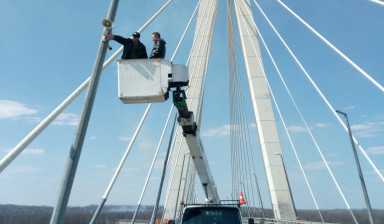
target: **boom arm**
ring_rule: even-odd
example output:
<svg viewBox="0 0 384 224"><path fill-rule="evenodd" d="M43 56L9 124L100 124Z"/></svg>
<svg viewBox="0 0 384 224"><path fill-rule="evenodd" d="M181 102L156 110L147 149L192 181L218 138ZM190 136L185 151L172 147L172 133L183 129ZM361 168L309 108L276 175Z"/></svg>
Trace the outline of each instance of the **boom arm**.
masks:
<svg viewBox="0 0 384 224"><path fill-rule="evenodd" d="M194 121L194 117L193 112L189 110L185 101L186 98L184 90L180 90L179 86L173 93L173 102L179 112L178 123L182 127L184 136L187 144L197 172L201 183L202 184L207 202L216 204L220 203L220 202L216 187L212 177L206 155L199 134L196 123Z"/></svg>

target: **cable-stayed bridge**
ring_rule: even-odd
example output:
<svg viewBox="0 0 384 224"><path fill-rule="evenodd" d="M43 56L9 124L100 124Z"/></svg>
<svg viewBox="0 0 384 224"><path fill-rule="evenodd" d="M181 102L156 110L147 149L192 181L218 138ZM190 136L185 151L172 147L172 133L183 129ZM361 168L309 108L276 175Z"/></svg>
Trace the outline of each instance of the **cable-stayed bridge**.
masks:
<svg viewBox="0 0 384 224"><path fill-rule="evenodd" d="M338 117L335 111L337 109L346 110L351 117L355 110L348 111L348 107L359 107L358 104L364 105L361 110L358 116L369 116L372 120L366 119L371 126L367 127L361 126L354 126L356 131L362 130L359 135L366 138L375 135L379 135L381 124L379 119L382 108L378 106L383 94L380 77L374 73L365 71L352 57L350 58L346 52L332 44L331 40L321 34L322 32L309 24L309 20L304 20L296 14L286 5L278 0L272 7L279 7L285 13L293 18L295 25L283 20L278 20L283 30L292 28L289 26L302 26L303 30L294 32L308 32L310 37L296 37L290 41L294 43L304 43L304 39L311 37L317 42L311 43L308 42L306 47L298 45L298 51L309 51L309 55L302 58L298 55L296 55L294 47L289 44L289 39L284 40L284 31L278 31L269 18L260 5L264 4L253 1L234 1L230 3L232 8L227 17L226 12L226 2L222 1L219 3L215 1L201 1L200 3L196 2L186 11L183 7L184 12L183 17L185 21L185 25L180 29L179 38L175 38L173 45L173 50L168 44L168 54L173 56L167 56L166 59L183 64L188 64L191 72L191 65L195 66L197 81L193 82L194 76L191 76L191 80L187 94L191 92L196 92L195 103L195 119L198 123L200 132L207 138L211 136L221 137L219 135L226 135L226 131L231 133L231 138L227 140L227 144L221 145L214 143L209 147L205 146L208 160L212 169L219 171L228 165L230 165L226 172L232 177L227 179L228 185L224 186L223 182L218 186L218 190L227 194L220 197L225 197L236 198L241 190L245 192L250 204L256 207L260 206L257 192L256 181L257 176L263 175L264 165L267 172L267 179L273 179L273 173L277 173L285 178L286 170L290 170L289 166L283 166L288 152L294 157L300 158L300 155L308 153L309 158L317 156L318 159L311 160L299 159L299 163L290 163L294 168L291 170L299 171L295 174L305 173L305 170L321 170L325 167L325 173L329 173L331 177L327 181L329 188L335 190L335 197L340 197L340 206L351 207L343 192L343 187L339 183L331 168L339 166L344 167L345 162L333 161L326 157L333 156L352 157L347 132L343 132L343 117ZM164 215L172 216L177 208L178 200L181 198L192 201L195 199L194 190L199 191L199 183L195 186L190 183L198 182L198 178L195 178L191 160L189 159L188 148L183 148L184 151L180 151L180 147L172 147L174 150L171 157L174 164L178 162L184 164L179 171L185 172L184 176L179 175L173 171L178 169L172 168L176 166L168 166L169 184L165 191L174 193L163 195L164 203L170 205L165 208L173 208L164 212ZM292 123L297 125L286 126L289 120L278 121L279 133L282 143L282 151L278 149L274 148L268 151L267 146L271 141L262 142L271 135L269 131L264 132L263 127L263 121L267 121L266 128L271 128L271 123L267 123L274 119L267 118L263 120L263 113L270 116L273 115L272 110L272 103L280 100L273 94L274 86L271 84L273 79L278 80L281 76L281 80L287 77L296 75L297 72L297 77L286 83L280 84L275 84L280 91L281 98L286 96L279 105L279 107L275 106L275 118L284 117L284 111L282 107L286 107L286 111L297 109L296 117L292 119ZM99 133L107 139L111 140L112 136L107 137L112 131L112 117L116 116L119 123L134 123L132 122L140 123L141 115L137 116L131 111L138 110L145 110L142 105L120 105L122 112L112 112L112 109L108 109L102 108L108 113L100 113L100 118L91 118L90 128L93 123L101 123L104 125L93 133ZM164 21L167 21L167 27L174 27L170 23L172 16L165 16L169 13L174 16L177 13L171 11L172 4L181 4L176 1L169 1L153 10L154 17L148 14L148 23L143 22L143 26L136 25L138 31L143 33L148 32L150 36L151 31L145 31L150 28L157 30L163 28L162 34L173 38L178 34L171 34L170 28L164 28ZM362 160L366 159L366 169L372 170L370 174L376 178L375 186L382 183L383 179L380 164L381 142L368 142L371 147L366 147L362 144L357 146ZM7 175L7 166L21 151L25 150L30 143L45 126L49 124L61 111L54 112L38 126L35 133L31 132L34 136L28 136L18 145L7 151L1 165L4 170L2 175ZM228 115L225 119L231 124L216 130L211 130L204 133L204 122L211 120L220 120L224 110L229 109ZM136 160L145 157L137 152L134 155L134 148L130 151L132 145L134 147L134 140L136 136L140 137L140 131L135 132L136 128L132 128L131 134L127 134L131 141L127 144L126 155ZM285 201L285 196L277 196L280 194L274 194L278 191L271 186L274 180L268 180L269 186L265 180L264 185L269 187L267 199L272 198L271 203L274 208L281 200ZM104 61L104 67L111 77L116 74L116 70L106 68L115 66L113 62L119 55L119 51L113 51L108 60ZM165 120L169 109L160 109L160 105L154 104L153 107L157 107L156 111L153 116L152 121L149 120L144 123L153 124L157 123L161 116ZM300 151L300 146L296 146L294 138L291 139L291 135L303 130L309 134L309 139L302 140L304 143ZM184 53L176 47L176 43L182 39L184 28L187 34L190 33L189 43L189 47ZM290 181L291 187L285 189L294 189L298 178L305 181L304 186L309 186L318 179L315 172L315 177L300 177ZM106 153L100 157L109 157L111 145L107 144L102 147L98 144L106 144L104 143L97 143L92 148L101 148L99 152ZM313 191L303 187L307 193L308 199L314 199L312 206L319 207L323 206L317 204L316 190ZM324 137L324 144L319 141L316 133L320 128L324 128L331 136ZM211 83L218 83L220 87L226 86L226 93L217 87L210 87L209 82L210 73L217 74L212 77ZM369 100L365 98L359 100L359 91L372 93ZM352 160L347 162L350 166L348 174L352 177L356 173ZM107 201L112 185L107 186L103 185L108 190L101 196L103 201ZM379 5L369 2L365 2L367 8L370 7L375 10L382 10ZM217 66L216 70L211 71L210 66L213 62L216 57L221 64ZM110 83L109 92L116 92L116 84L110 80L105 82ZM78 94L87 89L88 80L74 94ZM111 98L104 96L106 101L114 99L115 104L119 103L115 94L111 94ZM197 23L194 26L195 33L192 27L187 29L187 22L190 20ZM276 162L280 170L273 171L269 163ZM314 46L321 45L328 53L310 50L317 50ZM232 160L227 157L220 161L217 158L223 157L225 148L227 155L232 154ZM147 169L142 173L143 166L135 170L137 173L141 172L144 177L150 165L148 164ZM223 24L227 28L214 33L214 28L217 29L219 25ZM141 188L141 184L135 184L135 192L138 196L141 191L136 189ZM342 151L338 151L339 155L334 155L333 150L339 147L345 149ZM307 86L303 86L304 90L294 90L303 85L298 80L306 82ZM152 145L152 150L145 152L151 154L155 152L157 143ZM281 48L279 52L284 52L273 54L273 50L277 48L277 42ZM2 103L12 107L14 102L4 100ZM269 110L265 108L267 104L260 102L265 100L271 102ZM330 61L338 60L338 68L327 60L329 56ZM36 154L43 152L36 149L30 148L29 151ZM71 57L73 59L79 56L74 48ZM290 65L293 67L287 67L285 73L283 68L278 68L280 63L284 66ZM265 69L266 79L261 75L254 75L264 71L263 67L269 70ZM263 30L271 30L270 36L263 35ZM122 21L120 31L128 32ZM76 135L81 136L86 131L82 131L78 128ZM215 48L215 44L218 44L219 54L211 50ZM279 62L277 59L285 54L288 56ZM93 116L97 116L97 99L96 103ZM258 21L266 26L259 30ZM28 111L32 114L34 113L33 109L24 108L24 111ZM292 131L288 138L283 130ZM325 118L317 115L325 113L330 114ZM336 138L335 143L328 143L332 137ZM112 166L117 166L119 159L115 159ZM114 19L116 26L120 23L118 17ZM255 92L260 94L267 97L255 97ZM300 111L303 103L307 111ZM149 139L156 138L157 135L148 135ZM79 161L85 161L87 157L83 155ZM184 42L180 42L182 46L187 45L188 39ZM170 108L170 102L161 105ZM277 208L275 215L279 218L279 208ZM312 76L313 71L316 75L316 70L321 70L316 76ZM352 82L352 87L344 87L348 83ZM176 143L182 141L182 137L179 137L179 141L176 137ZM334 129L340 129L338 134L333 132ZM218 149L214 151L210 151L215 145ZM57 210L65 210L66 205L59 203L64 209ZM50 85L46 80L43 80L44 85ZM75 178L74 190L76 187L76 181L82 181ZM255 136L256 130L258 131L260 138ZM371 158L372 155L379 155L378 158ZM264 3L265 8L272 3ZM153 25L159 20L161 25ZM285 85L289 91L283 92ZM213 172L213 176L221 176L217 173ZM259 161L252 161L253 158L259 158ZM332 98L327 92L335 94ZM375 113L369 114L370 110L375 110ZM309 148L315 152L310 155ZM111 179L114 172L116 175L116 169L110 175ZM54 188L57 192L58 181ZM99 96L103 88L99 87ZM301 104L299 102L301 98L305 98ZM210 112L204 112L211 106ZM63 113L64 115L69 116L74 114ZM56 123L60 125L60 116ZM171 134L168 127L168 139ZM105 119L105 114L109 114L108 119ZM52 135L60 135L59 131ZM140 148L145 148L145 144L142 144ZM60 66L68 67L72 65L61 65ZM284 27L284 22L290 25ZM258 78L263 81L253 81ZM315 121L309 121L308 116ZM215 141L225 141L224 138ZM263 152L263 157L259 149L261 148ZM94 175L96 181L99 175ZM293 198L295 201L295 192L293 192ZM55 72L59 66L51 71ZM79 127L85 127L88 125L80 125ZM85 143L85 149L87 146L87 138ZM160 16L165 15L162 21ZM261 55L258 49L260 44ZM352 101L348 101L349 98L355 99ZM228 105L227 108L223 108L223 105ZM310 64L309 69L305 63ZM200 84L202 88L196 89ZM59 145L64 145L67 143L63 142ZM121 14L120 20L124 21ZM231 22L226 22L228 17ZM255 18L256 24L251 18ZM93 134L91 138L97 138ZM322 180L318 184L323 185ZM372 36L366 35L367 39ZM223 66L224 60L227 65ZM227 50L229 57L222 56L227 55ZM34 84L27 87L32 88ZM196 14L193 13L196 7ZM258 85L264 82L263 86ZM346 102L339 102L340 99ZM166 147L164 142L163 150ZM122 146L122 153L125 149ZM115 44L114 48L119 48ZM316 61L315 56L319 56ZM318 60L318 64L313 63ZM330 69L335 67L335 71ZM61 120L66 117L61 116ZM158 128L160 133L162 128ZM326 148L331 148L328 152ZM264 163L260 158L264 158ZM84 172L83 176L88 176ZM354 179L358 179L357 174ZM279 177L278 183L282 179ZM98 184L102 185L102 180ZM286 193L290 196L290 191ZM210 90L212 95L209 97ZM100 172L93 171L95 174ZM202 189L199 193L203 194ZM119 15L119 9L116 14ZM223 103L229 100L229 103ZM73 155L73 149L70 155ZM93 165L99 165L97 162ZM221 70L224 66L226 69ZM50 87L44 86L45 89ZM153 186L157 187L158 183ZM108 9L105 5L104 9ZM147 45L147 49L151 45ZM241 52L245 52L243 56ZM260 89L264 91L260 93ZM252 95L248 95L250 91ZM260 98L264 100L256 100ZM194 104L191 100L190 104ZM294 102L289 104L286 102ZM375 114L378 118L374 118ZM64 108L59 106L59 109ZM292 84L294 88L290 87ZM137 183L140 181L133 181ZM258 127L253 129L254 126Z"/></svg>

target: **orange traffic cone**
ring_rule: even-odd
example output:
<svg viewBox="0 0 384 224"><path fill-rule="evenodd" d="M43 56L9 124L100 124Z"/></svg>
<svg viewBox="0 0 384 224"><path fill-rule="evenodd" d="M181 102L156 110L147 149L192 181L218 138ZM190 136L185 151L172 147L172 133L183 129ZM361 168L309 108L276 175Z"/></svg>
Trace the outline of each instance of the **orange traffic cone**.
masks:
<svg viewBox="0 0 384 224"><path fill-rule="evenodd" d="M246 204L245 200L244 199L243 194L244 193L240 192L240 205L245 204Z"/></svg>

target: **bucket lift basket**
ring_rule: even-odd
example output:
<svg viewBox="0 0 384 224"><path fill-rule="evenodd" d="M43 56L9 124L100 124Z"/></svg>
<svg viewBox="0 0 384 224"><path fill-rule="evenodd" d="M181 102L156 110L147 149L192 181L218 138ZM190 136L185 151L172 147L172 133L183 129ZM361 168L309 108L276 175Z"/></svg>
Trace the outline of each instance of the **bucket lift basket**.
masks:
<svg viewBox="0 0 384 224"><path fill-rule="evenodd" d="M146 103L163 102L168 99L168 92L171 87L184 86L188 85L188 68L184 65L172 65L172 63L166 60L160 59L129 59L127 60L118 60L118 91L119 97L125 104L140 103Z"/></svg>

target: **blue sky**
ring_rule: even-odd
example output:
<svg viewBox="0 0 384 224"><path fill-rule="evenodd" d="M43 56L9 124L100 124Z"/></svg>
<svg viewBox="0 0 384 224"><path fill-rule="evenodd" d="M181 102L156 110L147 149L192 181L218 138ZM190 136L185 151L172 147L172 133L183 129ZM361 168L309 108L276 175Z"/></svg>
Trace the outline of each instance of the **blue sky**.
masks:
<svg viewBox="0 0 384 224"><path fill-rule="evenodd" d="M0 14L2 39L0 46L0 157L3 157L90 75L102 30L101 21L106 17L109 1L98 1L88 4L77 1L19 1L1 1ZM383 104L384 94L310 32L275 1L260 0L259 3L313 79L333 106L348 113L354 133L380 171L384 174L384 109ZM117 97L117 78L116 65L112 64L102 75L69 204L74 205L98 204L113 174L147 105L123 105ZM380 83L384 85L384 23L384 6L365 0L326 0L322 1L306 0L286 0L286 4ZM83 94L20 155L0 176L0 204L54 205L83 101ZM257 24L289 86L350 204L354 209L365 207L347 133L342 128L289 55L252 2ZM229 156L230 152L227 56L226 1L220 1L206 85L201 131L210 166L222 198L229 198L231 185L230 172ZM301 121L287 95L262 45L265 70L321 208L346 208L343 203ZM154 105L115 185L106 204L136 204L166 118L171 102ZM149 51L152 46L151 33L158 30L167 42L167 60L171 57L197 2L174 0L161 16L142 33L141 39ZM152 1L142 0L138 1L121 1L118 9L113 32L126 36L137 30L164 4L166 0ZM298 208L314 208L280 120L278 120L279 132L295 203ZM373 208L384 208L383 183L360 153L359 154ZM266 207L271 207L257 138L253 137L259 178ZM162 161L158 160L147 194L144 198L144 204L152 204L161 172ZM173 63L182 64L186 63L193 36L191 29ZM252 109L248 106L247 111L252 134L256 134ZM107 58L120 46L112 41L113 50L107 53ZM160 158L164 159L165 149L163 145ZM248 96L247 86L244 80L244 93ZM249 96L245 101L250 105Z"/></svg>

